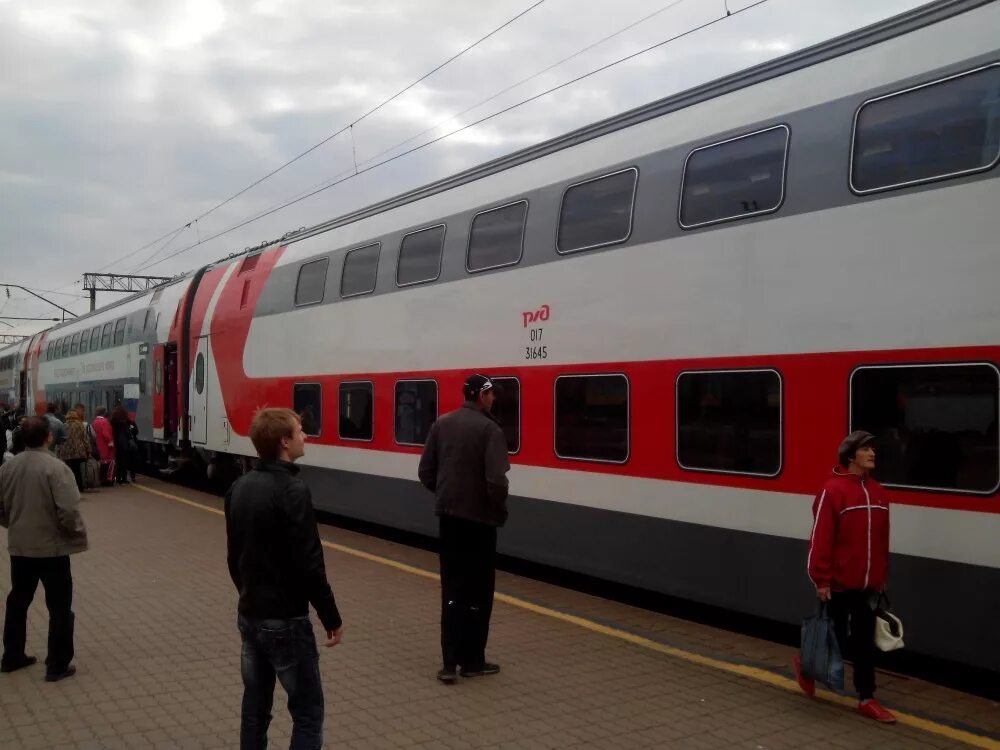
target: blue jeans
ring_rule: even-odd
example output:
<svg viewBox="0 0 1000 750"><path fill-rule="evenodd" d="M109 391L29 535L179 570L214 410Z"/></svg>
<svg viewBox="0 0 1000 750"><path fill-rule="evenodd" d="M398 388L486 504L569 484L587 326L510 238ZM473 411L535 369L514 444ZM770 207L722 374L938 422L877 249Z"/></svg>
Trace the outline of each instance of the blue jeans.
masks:
<svg viewBox="0 0 1000 750"><path fill-rule="evenodd" d="M294 723L289 750L319 750L322 746L322 729L324 714L324 704L316 640L309 618L251 620L240 614L238 624L242 639L241 673L244 684L240 738L240 750L264 750L267 746L267 732L270 723L276 677L288 695L287 707Z"/></svg>

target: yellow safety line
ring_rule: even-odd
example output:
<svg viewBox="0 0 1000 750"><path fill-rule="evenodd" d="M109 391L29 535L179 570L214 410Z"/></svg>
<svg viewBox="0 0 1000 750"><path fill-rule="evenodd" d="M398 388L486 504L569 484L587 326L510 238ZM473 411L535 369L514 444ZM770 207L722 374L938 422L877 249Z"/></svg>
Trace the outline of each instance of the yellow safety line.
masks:
<svg viewBox="0 0 1000 750"><path fill-rule="evenodd" d="M495 599L518 608L561 621L656 652L691 663L754 680L797 694L800 690L796 681L762 668L729 662L664 644L651 639L501 593L495 593ZM898 723L986 750L1000 750L1000 741L903 712L894 711ZM321 539L322 544L327 548L432 580L438 580L438 574L388 558ZM222 516L223 511L185 498L134 483L135 488ZM825 690L817 689L816 696L822 700L853 708L857 700Z"/></svg>

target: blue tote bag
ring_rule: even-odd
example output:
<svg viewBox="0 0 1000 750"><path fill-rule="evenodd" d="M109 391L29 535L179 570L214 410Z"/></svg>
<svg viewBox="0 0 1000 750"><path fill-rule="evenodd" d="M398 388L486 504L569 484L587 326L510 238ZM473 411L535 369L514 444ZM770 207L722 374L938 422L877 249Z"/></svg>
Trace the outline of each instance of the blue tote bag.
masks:
<svg viewBox="0 0 1000 750"><path fill-rule="evenodd" d="M805 618L802 624L800 653L801 667L802 673L836 691L842 691L844 686L844 666L832 619L829 616L826 602L821 602L815 615Z"/></svg>

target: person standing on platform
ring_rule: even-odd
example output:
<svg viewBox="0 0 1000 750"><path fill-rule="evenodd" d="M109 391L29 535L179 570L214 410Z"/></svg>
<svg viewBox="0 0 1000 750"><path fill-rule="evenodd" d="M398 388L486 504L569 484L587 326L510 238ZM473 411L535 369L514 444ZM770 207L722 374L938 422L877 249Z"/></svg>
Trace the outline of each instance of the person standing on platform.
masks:
<svg viewBox="0 0 1000 750"><path fill-rule="evenodd" d="M324 702L316 641L309 615L309 603L314 607L326 633L325 648L340 644L344 628L328 579L309 488L299 477L295 461L303 456L306 439L299 416L291 410L271 408L258 410L250 426L250 438L260 458L256 468L236 481L227 492L224 505L227 535L229 572L239 594L238 625L242 640L241 670L244 686L240 740L240 750L265 749L276 678L286 691L293 725L291 749L322 748Z"/></svg>
<svg viewBox="0 0 1000 750"><path fill-rule="evenodd" d="M59 447L66 439L67 434L64 422L59 416L57 412L57 404L53 402L48 402L45 417L48 421L53 438L49 446L51 452L56 453Z"/></svg>
<svg viewBox="0 0 1000 750"><path fill-rule="evenodd" d="M807 561L807 571L820 601L827 602L842 655L847 654L854 660L854 685L859 697L858 711L864 716L883 723L895 723L895 717L874 698L875 684L875 605L886 584L889 558L889 499L883 487L869 475L875 466L874 435L860 430L849 433L838 449L839 462L815 499L813 506L814 521ZM796 678L803 691L811 697L815 689L814 681L802 674L799 656L793 662Z"/></svg>
<svg viewBox="0 0 1000 750"><path fill-rule="evenodd" d="M112 427L107 418L107 408L99 405L95 410L95 417L91 425L95 437L99 461L101 465L101 483L113 483L114 474L109 474L109 466L115 459L115 445Z"/></svg>
<svg viewBox="0 0 1000 750"><path fill-rule="evenodd" d="M37 659L25 653L27 613L40 580L44 588L46 605L49 612L48 647L45 680L53 682L72 676L77 669L72 665L75 617L72 609L73 586L69 556L88 549L87 533L79 509L80 496L70 468L47 450L52 438L48 420L44 417L28 417L21 427L26 446L25 450L0 467L0 525L8 529L8 547L11 565L11 589L7 599L3 637L4 651L0 664L0 672L12 672L36 663Z"/></svg>
<svg viewBox="0 0 1000 750"><path fill-rule="evenodd" d="M70 410L67 415L67 438L59 450L59 456L70 468L73 472L79 492L84 492L83 473L83 465L90 457L90 444L79 413L75 410Z"/></svg>
<svg viewBox="0 0 1000 750"><path fill-rule="evenodd" d="M441 417L431 427L419 465L418 473L421 483L436 496L435 514L439 516L441 589L442 597L441 624L442 668L436 676L442 683L451 684L457 680L456 667L463 677L497 674L500 666L486 661L485 654L494 597L497 530L507 519L508 472L510 468L504 432L490 414L496 395L492 381L484 375L472 374L463 385L464 405Z"/></svg>
<svg viewBox="0 0 1000 750"><path fill-rule="evenodd" d="M110 421L114 441L116 466L115 473L115 481L122 486L128 484L128 473L132 464L133 444L130 427L130 420L127 410L121 405L116 405L112 411Z"/></svg>

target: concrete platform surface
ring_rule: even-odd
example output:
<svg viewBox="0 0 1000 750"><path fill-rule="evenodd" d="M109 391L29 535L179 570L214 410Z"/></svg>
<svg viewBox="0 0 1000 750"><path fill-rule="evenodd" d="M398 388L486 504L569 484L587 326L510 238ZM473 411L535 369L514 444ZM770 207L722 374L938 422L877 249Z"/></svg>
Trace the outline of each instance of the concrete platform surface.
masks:
<svg viewBox="0 0 1000 750"><path fill-rule="evenodd" d="M320 653L326 700L325 746L333 748L749 748L1000 748L1000 709L995 703L909 678L880 674L879 698L902 717L898 726L880 726L855 714L852 701L828 694L811 701L798 692L790 673L791 649L500 572L489 656L503 666L500 675L462 680L450 687L439 684L439 594L435 554L323 525L328 572L347 626L343 645ZM241 693L235 595L225 564L225 533L220 498L140 476L139 484L86 494L83 509L92 549L74 557L77 676L56 684L44 683L41 664L0 678L0 748L237 748ZM47 616L40 591L29 614L28 652L44 659ZM272 748L287 746L291 728L279 685L270 735ZM0 534L0 595L10 590L5 534Z"/></svg>

